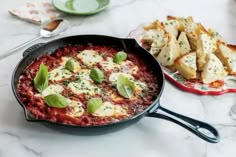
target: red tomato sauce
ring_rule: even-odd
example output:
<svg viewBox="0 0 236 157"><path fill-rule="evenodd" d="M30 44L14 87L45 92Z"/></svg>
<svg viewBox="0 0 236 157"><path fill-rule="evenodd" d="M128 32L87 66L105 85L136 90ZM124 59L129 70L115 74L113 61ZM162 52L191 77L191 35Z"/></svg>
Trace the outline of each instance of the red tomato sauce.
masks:
<svg viewBox="0 0 236 157"><path fill-rule="evenodd" d="M71 125L87 126L94 125L102 125L111 123L129 118L136 114L141 112L151 105L156 98L158 93L158 89L157 78L152 71L139 56L134 53L136 52L127 52L128 54L127 60L132 61L139 69L137 73L133 75L135 79L143 81L147 85L148 89L146 93L134 100L126 99L114 103L125 107L129 116L108 117L102 117L94 116L86 112L82 116L78 117L73 117L65 113L71 108L66 107L61 109L47 106L42 97L37 96L38 92L34 88L33 84L33 80L39 68L40 64L44 64L48 67L49 71L58 66L61 61L61 57L65 56L77 58L76 57L80 51L87 50L95 50L106 60L107 57L113 57L120 49L112 47L104 46L96 46L89 44L85 46L83 45L67 46L57 49L53 54L49 55L44 55L33 62L25 69L22 75L19 80L18 85L18 92L20 96L20 99L30 113L34 118L39 119L60 123ZM84 110L86 110L86 104L90 96L85 94L76 95L71 91L69 89L65 88L62 95L72 100L78 101L82 102ZM106 91L107 90L111 90L118 95L118 93L114 87L113 88L107 77L105 77L105 80L100 84L98 86ZM100 94L97 94L96 97L101 97L104 101L107 100L111 101L109 97L104 97ZM111 72L105 72L105 76L108 76ZM73 81L75 78L72 76L69 80ZM95 65L98 67L100 65Z"/></svg>

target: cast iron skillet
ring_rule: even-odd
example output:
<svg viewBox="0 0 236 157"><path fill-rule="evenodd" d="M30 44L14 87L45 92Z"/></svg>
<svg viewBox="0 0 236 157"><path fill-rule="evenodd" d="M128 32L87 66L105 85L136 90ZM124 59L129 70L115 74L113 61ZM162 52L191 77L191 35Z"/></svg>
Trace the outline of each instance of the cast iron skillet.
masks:
<svg viewBox="0 0 236 157"><path fill-rule="evenodd" d="M218 143L220 138L218 131L212 126L206 123L184 116L171 111L164 108L160 105L160 97L162 93L164 86L164 76L161 67L154 57L151 54L141 47L139 45L134 39L122 39L114 37L98 35L80 35L76 36L72 36L59 39L46 43L40 43L33 46L29 48L23 53L23 57L16 67L13 73L12 80L12 89L15 96L21 106L23 107L25 115L26 120L32 122L39 122L51 127L60 131L76 134L85 134L87 135L102 134L118 130L128 126L138 121L145 116L159 118L171 121L181 126L190 131L202 139L212 143ZM52 122L45 120L39 120L34 118L27 110L24 104L20 101L19 96L17 89L17 84L20 76L28 65L36 59L41 56L48 53L49 54L53 53L55 50L66 45L89 44L87 43L92 43L95 45L104 45L118 47L123 49L127 52L131 51L136 53L154 70L154 74L158 77L159 92L157 96L155 101L146 109L142 112L128 119L113 123L99 126L76 126L68 125ZM162 114L157 112L162 111Z"/></svg>

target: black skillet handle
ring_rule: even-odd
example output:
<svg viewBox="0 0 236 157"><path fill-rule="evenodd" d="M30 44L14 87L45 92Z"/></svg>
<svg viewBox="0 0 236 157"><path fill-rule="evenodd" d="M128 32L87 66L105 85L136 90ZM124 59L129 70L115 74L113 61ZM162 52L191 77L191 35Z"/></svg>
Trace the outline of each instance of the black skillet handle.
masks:
<svg viewBox="0 0 236 157"><path fill-rule="evenodd" d="M45 44L43 43L39 43L34 45L33 45L26 49L23 53L23 57L29 54L43 45Z"/></svg>
<svg viewBox="0 0 236 157"><path fill-rule="evenodd" d="M163 111L166 115L155 112L150 113L146 116L159 118L163 119L168 120L177 124L187 129L202 139L211 143L218 143L220 140L220 136L217 130L212 126L206 123L190 118L179 114L166 109L160 106L159 105L159 110Z"/></svg>

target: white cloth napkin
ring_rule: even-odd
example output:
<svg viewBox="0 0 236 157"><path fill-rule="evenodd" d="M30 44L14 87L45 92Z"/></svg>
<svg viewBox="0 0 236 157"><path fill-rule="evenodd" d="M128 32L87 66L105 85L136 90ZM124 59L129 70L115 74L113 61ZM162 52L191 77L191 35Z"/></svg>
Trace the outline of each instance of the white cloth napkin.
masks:
<svg viewBox="0 0 236 157"><path fill-rule="evenodd" d="M21 6L9 10L9 13L19 18L20 19L37 24L41 24L46 21L51 20L59 16L60 13L53 7L50 0L42 0L44 1L29 2Z"/></svg>

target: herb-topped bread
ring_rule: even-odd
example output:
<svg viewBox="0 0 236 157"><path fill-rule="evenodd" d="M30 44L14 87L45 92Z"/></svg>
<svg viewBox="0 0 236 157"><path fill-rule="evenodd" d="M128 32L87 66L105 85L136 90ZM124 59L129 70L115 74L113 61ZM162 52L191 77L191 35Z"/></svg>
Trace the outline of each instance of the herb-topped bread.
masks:
<svg viewBox="0 0 236 157"><path fill-rule="evenodd" d="M226 67L228 72L231 74L235 75L236 73L236 46L234 45L228 45L221 43L220 45L219 43L218 49L215 54L220 58L222 62Z"/></svg>
<svg viewBox="0 0 236 157"><path fill-rule="evenodd" d="M211 28L206 29L201 23L195 21L191 16L187 17L183 17L167 16L167 19L162 22L162 21L157 20L150 24L151 25L144 26L144 32L141 38L141 42L146 49L153 55L154 55L161 65L167 67L170 71L177 70L185 79L195 79L200 80L204 83L211 83L219 80L223 81L227 75L227 73L230 75L236 75L236 46L227 44L223 37L218 32ZM212 66L218 70L215 74L213 69L212 71Z"/></svg>
<svg viewBox="0 0 236 157"><path fill-rule="evenodd" d="M192 53L188 53L182 56L175 61L175 66L178 72L183 76L188 79L196 79L197 77L197 73L196 56L196 52L190 52Z"/></svg>
<svg viewBox="0 0 236 157"><path fill-rule="evenodd" d="M222 63L221 62L214 54L210 53L206 56L207 63L204 65L203 70L201 74L202 79L203 83L209 83L219 80L224 80L225 76L226 78L227 73L224 68Z"/></svg>

